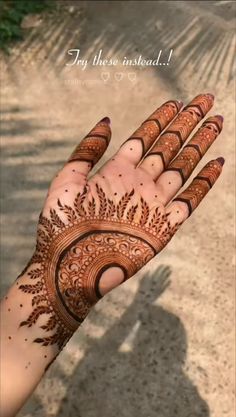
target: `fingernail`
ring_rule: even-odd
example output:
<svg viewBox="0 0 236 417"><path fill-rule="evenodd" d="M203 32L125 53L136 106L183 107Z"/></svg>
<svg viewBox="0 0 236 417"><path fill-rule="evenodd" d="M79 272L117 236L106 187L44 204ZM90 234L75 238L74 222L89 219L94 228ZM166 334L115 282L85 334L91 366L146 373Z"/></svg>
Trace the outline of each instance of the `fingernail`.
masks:
<svg viewBox="0 0 236 417"><path fill-rule="evenodd" d="M214 99L215 98L213 94L209 93L206 94L206 95L211 97L212 99L213 101Z"/></svg>
<svg viewBox="0 0 236 417"><path fill-rule="evenodd" d="M226 160L222 157L220 157L216 159L220 164L222 167L224 165L225 161Z"/></svg>
<svg viewBox="0 0 236 417"><path fill-rule="evenodd" d="M184 104L182 100L177 100L178 106L180 111L181 108L182 109Z"/></svg>
<svg viewBox="0 0 236 417"><path fill-rule="evenodd" d="M109 117L104 117L101 121L100 119L100 124L101 122L104 123L110 124L111 122Z"/></svg>
<svg viewBox="0 0 236 417"><path fill-rule="evenodd" d="M224 119L225 118L221 115L216 115L216 117L218 117L221 121L222 123Z"/></svg>

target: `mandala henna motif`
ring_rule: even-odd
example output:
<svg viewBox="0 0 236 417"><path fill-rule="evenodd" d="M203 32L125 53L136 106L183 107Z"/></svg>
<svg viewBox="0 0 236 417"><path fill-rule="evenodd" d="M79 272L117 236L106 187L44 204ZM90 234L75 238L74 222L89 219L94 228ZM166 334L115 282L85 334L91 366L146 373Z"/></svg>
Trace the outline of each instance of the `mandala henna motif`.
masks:
<svg viewBox="0 0 236 417"><path fill-rule="evenodd" d="M74 201L73 207L63 204L58 200L58 210L51 209L50 218L40 215L38 227L38 238L35 252L27 269L28 282L20 285L19 290L32 295L32 313L20 325L30 327L35 324L41 315L47 315L47 322L41 326L42 336L33 341L44 346L56 344L60 350L64 346L87 315L92 306L101 298L99 287L99 281L103 272L113 266L119 266L123 271L125 280L132 276L158 252L166 245L179 227L178 223L171 225L163 208L157 207L152 211L145 200L141 197L134 204L130 201L134 195L134 189L129 193L125 193L116 204L107 197L103 189L97 183L96 188L97 196L96 203L94 197L87 199L87 189L77 195ZM60 211L67 220L62 220L59 215Z"/></svg>

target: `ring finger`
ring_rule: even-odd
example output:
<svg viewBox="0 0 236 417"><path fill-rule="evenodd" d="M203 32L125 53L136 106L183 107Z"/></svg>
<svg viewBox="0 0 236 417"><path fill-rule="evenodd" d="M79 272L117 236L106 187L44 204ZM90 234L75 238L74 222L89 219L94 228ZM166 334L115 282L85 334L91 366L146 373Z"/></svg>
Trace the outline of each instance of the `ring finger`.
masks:
<svg viewBox="0 0 236 417"><path fill-rule="evenodd" d="M188 143L171 163L166 170L166 171L161 174L156 183L156 191L159 200L165 205L174 197L177 192L184 184L190 176L201 159L220 133L222 129L223 121L222 116L218 115L217 116L211 117L206 120Z"/></svg>

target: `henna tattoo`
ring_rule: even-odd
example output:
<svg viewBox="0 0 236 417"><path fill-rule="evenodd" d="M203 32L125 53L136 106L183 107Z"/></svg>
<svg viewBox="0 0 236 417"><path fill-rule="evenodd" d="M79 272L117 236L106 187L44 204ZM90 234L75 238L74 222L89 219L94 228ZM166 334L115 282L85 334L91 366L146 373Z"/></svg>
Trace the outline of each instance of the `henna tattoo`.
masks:
<svg viewBox="0 0 236 417"><path fill-rule="evenodd" d="M153 208L137 193L132 190L114 199L108 197L103 187L97 183L94 188L85 187L83 191L78 193L70 205L65 204L60 198L47 215L41 213L39 220L36 247L33 256L21 275L19 290L30 295L32 310L20 323L20 327L40 326L40 332L34 342L42 346L56 345L61 350L87 315L92 307L102 296L102 282L103 274L113 267L119 268L123 275L123 281L127 280L159 252L164 248L181 224L173 221L180 208L173 205L174 216L170 218L171 210L167 214L163 205ZM176 119L169 130L165 132L149 154L160 154L166 167L179 150L189 134L212 105L213 99L210 95L196 97ZM161 131L177 113L181 106L180 102L167 102L148 118L128 141L134 139L140 139L143 145L143 154L145 154ZM94 165L106 149L110 138L110 129L107 121L103 120L89 133L72 154L69 161L87 161L89 165ZM211 161L200 173L189 187L174 200L188 203L190 215L220 174L222 161ZM193 141L187 147L185 158L198 158L209 144L200 144ZM209 125L205 124L203 129L207 130L211 138L218 126L215 119ZM116 175L120 177L125 174L118 171ZM183 178L188 174L182 169ZM117 285L112 280L112 287ZM139 182L140 187L145 183Z"/></svg>
<svg viewBox="0 0 236 417"><path fill-rule="evenodd" d="M151 150L147 155L146 158L150 156L157 155L161 157L163 164L165 170L170 162L176 155L179 151L190 134L196 126L202 117L204 117L211 107L214 99L210 96L204 95L200 95L195 98L191 103L182 110L171 125L160 137L157 142Z"/></svg>
<svg viewBox="0 0 236 417"><path fill-rule="evenodd" d="M171 163L165 171L178 171L182 179L182 184L184 184L189 177L200 160L209 148L216 138L220 132L222 128L222 121L219 117L215 116L207 119L189 142L183 149L180 153Z"/></svg>
<svg viewBox="0 0 236 417"><path fill-rule="evenodd" d="M109 125L107 119L109 118L105 118L98 123L81 142L75 149L67 162L76 161L86 161L91 164L92 168L96 163L101 157L104 153L109 143L111 137L111 133Z"/></svg>
<svg viewBox="0 0 236 417"><path fill-rule="evenodd" d="M222 162L222 158L218 158L217 160L210 161L200 172L193 180L189 187L180 194L172 201L179 201L184 202L187 204L189 211L189 216L198 205L214 184L221 172L222 167L224 160Z"/></svg>
<svg viewBox="0 0 236 417"><path fill-rule="evenodd" d="M185 106L184 110L188 110L193 116L197 115L198 117L203 118L210 109L212 107L214 99L214 96L210 94L201 94L197 96L186 106Z"/></svg>
<svg viewBox="0 0 236 417"><path fill-rule="evenodd" d="M131 140L136 139L140 141L142 145L142 155L143 157L150 147L151 147L155 140L161 132L170 122L177 114L181 107L182 103L177 101L168 101L165 103L146 119L138 129L123 143L121 147L126 143Z"/></svg>
<svg viewBox="0 0 236 417"><path fill-rule="evenodd" d="M77 328L82 322L91 308L101 297L99 289L99 281L104 271L113 266L121 267L125 280L132 276L158 252L165 246L179 227L178 223L171 225L163 207L157 207L151 211L148 204L142 197L134 196L134 190L125 193L116 203L107 197L102 187L96 183L96 199L92 196L88 197L87 189L77 195L72 208L58 200L56 209L50 209L50 219L41 214L39 219L36 249L27 270L26 282L19 286L19 290L32 295L32 313L19 325L31 327L36 324L40 316L45 315L47 319L45 324L41 325L42 335L33 341L44 346L56 344L61 350ZM63 222L60 217L59 212L63 213ZM134 198L135 202L130 201Z"/></svg>

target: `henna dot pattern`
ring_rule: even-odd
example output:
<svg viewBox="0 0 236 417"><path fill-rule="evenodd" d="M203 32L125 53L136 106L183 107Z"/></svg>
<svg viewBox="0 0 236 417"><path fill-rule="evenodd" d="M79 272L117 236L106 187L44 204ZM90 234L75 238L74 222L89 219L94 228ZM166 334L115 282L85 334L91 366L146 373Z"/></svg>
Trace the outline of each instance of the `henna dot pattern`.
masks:
<svg viewBox="0 0 236 417"><path fill-rule="evenodd" d="M187 144L172 162L168 165L167 171L174 171L179 173L182 181L182 186L190 176L193 171L195 167L201 159L222 129L222 123L217 116L213 116L208 118L202 125L199 129Z"/></svg>
<svg viewBox="0 0 236 417"><path fill-rule="evenodd" d="M88 191L86 187L75 198L72 206L65 205L58 199L56 209L51 207L49 219L41 214L39 219L36 249L28 266L27 272L28 282L19 286L19 290L31 295L32 312L20 323L20 327L26 326L31 327L36 325L42 314L46 318L45 323L40 326L42 334L33 341L44 346L56 344L59 349L63 348L72 335L88 314L91 308L102 296L99 289L99 281L104 271L115 266L122 269L125 280L133 275L167 244L179 226L178 222L172 226L164 209L159 207L151 212L148 203L138 195L133 203L134 190L124 193L116 203L108 197L102 187L96 183L96 198L86 199ZM60 216L60 211L68 222L63 221Z"/></svg>

